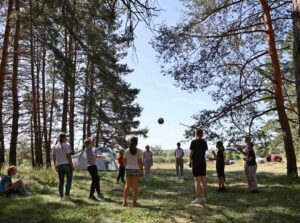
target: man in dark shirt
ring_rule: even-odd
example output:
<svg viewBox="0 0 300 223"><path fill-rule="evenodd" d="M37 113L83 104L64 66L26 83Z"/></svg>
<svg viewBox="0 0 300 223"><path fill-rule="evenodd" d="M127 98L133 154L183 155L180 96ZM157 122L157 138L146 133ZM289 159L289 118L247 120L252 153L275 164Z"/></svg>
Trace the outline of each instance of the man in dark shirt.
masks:
<svg viewBox="0 0 300 223"><path fill-rule="evenodd" d="M192 168L195 184L196 199L192 202L195 203L203 203L207 202L207 191L206 170L206 165L205 154L207 149L208 149L206 141L202 139L203 135L203 130L201 129L197 129L195 133L196 139L191 142L190 149L190 165Z"/></svg>

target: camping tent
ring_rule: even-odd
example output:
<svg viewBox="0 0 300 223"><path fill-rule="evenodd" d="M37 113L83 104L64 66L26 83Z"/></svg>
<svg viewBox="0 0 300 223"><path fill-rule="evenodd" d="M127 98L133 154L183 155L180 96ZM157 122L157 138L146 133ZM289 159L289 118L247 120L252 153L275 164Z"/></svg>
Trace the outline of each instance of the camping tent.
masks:
<svg viewBox="0 0 300 223"><path fill-rule="evenodd" d="M82 151L74 155L72 155L72 161L75 168L75 169L80 170L87 170L87 161L86 154L84 150L82 150ZM103 171L107 171L108 169L106 164L102 158L96 158L96 161L97 169Z"/></svg>

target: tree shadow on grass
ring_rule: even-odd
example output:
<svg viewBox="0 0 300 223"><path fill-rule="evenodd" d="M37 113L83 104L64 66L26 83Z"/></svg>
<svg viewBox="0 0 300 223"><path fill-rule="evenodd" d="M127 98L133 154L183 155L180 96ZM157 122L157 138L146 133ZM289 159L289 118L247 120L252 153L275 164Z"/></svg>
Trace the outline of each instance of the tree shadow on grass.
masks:
<svg viewBox="0 0 300 223"><path fill-rule="evenodd" d="M190 184L188 183L189 179L184 182L180 182L176 181L172 170L162 170L154 171L153 175L159 175L148 182L142 183L143 187L141 194L142 199L150 199L165 200L166 202L159 206L171 208L167 216L174 222L184 222L184 219L193 222L199 222L200 218L203 223L212 219L216 212L215 222L248 222L255 218L256 222L260 222L260 218L264 222L300 222L299 208L300 204L300 189L298 180L290 179L283 175L279 175L268 172L258 172L257 176L259 184L259 188L260 192L256 194L249 193L243 171L230 171L226 176L227 181L231 183L227 185L227 193L216 193L217 185L217 178L214 170L207 170L209 185L209 203L200 208L191 207L187 205L194 197L194 187L192 177L189 171L185 171L185 176L190 179ZM145 208L150 209L150 206L145 206Z"/></svg>

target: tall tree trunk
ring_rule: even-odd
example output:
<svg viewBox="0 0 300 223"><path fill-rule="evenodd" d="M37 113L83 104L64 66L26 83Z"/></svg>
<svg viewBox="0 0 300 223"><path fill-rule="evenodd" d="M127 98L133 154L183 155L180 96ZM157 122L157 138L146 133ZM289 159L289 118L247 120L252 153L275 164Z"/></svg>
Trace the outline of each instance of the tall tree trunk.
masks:
<svg viewBox="0 0 300 223"><path fill-rule="evenodd" d="M3 108L4 87L5 82L5 78L7 71L8 50L10 31L10 20L11 14L13 10L13 0L9 0L8 2L7 15L6 23L3 42L2 50L2 54L0 68L0 169L5 162L5 150L4 137Z"/></svg>
<svg viewBox="0 0 300 223"><path fill-rule="evenodd" d="M295 70L294 71L296 87L297 100L298 118L298 134L300 137L300 0L293 0L293 10L292 15L293 21L293 25L294 45L293 51L294 61L294 66Z"/></svg>
<svg viewBox="0 0 300 223"><path fill-rule="evenodd" d="M99 147L100 138L101 126L101 120L99 119L97 123L97 130L95 140L96 140L95 145L96 143L96 147Z"/></svg>
<svg viewBox="0 0 300 223"><path fill-rule="evenodd" d="M49 128L49 142L48 140L47 145L46 147L50 150L51 145L52 131L53 115L54 106L55 102L55 91L56 93L55 88L55 69L53 73L52 87L52 91L51 102L50 109ZM54 65L53 67L55 67Z"/></svg>
<svg viewBox="0 0 300 223"><path fill-rule="evenodd" d="M31 138L30 136L31 141L30 139L31 143L31 155L32 167L35 167L35 163L34 150L35 152L34 146L35 148L34 144L34 140L33 127L33 117L31 117L30 124L31 128L30 129Z"/></svg>
<svg viewBox="0 0 300 223"><path fill-rule="evenodd" d="M88 90L89 76L89 72L90 60L88 59L87 67L86 67L85 84L84 99L83 116L83 128L82 126L83 131L83 135L82 139L84 140L86 137L87 121L87 115L88 99Z"/></svg>
<svg viewBox="0 0 300 223"><path fill-rule="evenodd" d="M282 91L282 81L281 70L277 51L276 47L275 36L271 17L270 13L270 9L267 0L260 0L264 15L263 17L266 29L268 46L269 46L269 53L271 57L273 70L274 80L274 89L276 105L282 132L287 160L287 175L295 177L298 176L296 157L294 147L291 130L286 112L284 103L284 99Z"/></svg>
<svg viewBox="0 0 300 223"><path fill-rule="evenodd" d="M9 156L9 164L12 165L16 165L16 156L18 135L19 121L19 110L18 89L18 77L19 55L19 46L20 24L20 2L19 0L15 0L15 12L17 16L15 29L14 42L13 62L13 66L12 87L12 92L13 108L12 127L11 138Z"/></svg>
<svg viewBox="0 0 300 223"><path fill-rule="evenodd" d="M101 111L103 104L103 98L104 88L102 88L100 94L100 103L99 107L98 120L97 125L96 140L96 146L99 147L100 141L101 125L101 115L99 115L103 112Z"/></svg>
<svg viewBox="0 0 300 223"><path fill-rule="evenodd" d="M69 83L69 76L68 72L69 72L68 64L65 58L64 69L64 85L63 102L63 109L62 120L62 124L61 131L63 132L67 132L67 122L68 104ZM66 29L65 32L65 57L68 58L68 35Z"/></svg>
<svg viewBox="0 0 300 223"><path fill-rule="evenodd" d="M38 56L38 60L36 62L37 69L36 70L37 75L36 76L36 99L37 117L37 124L38 130L37 128L38 134L38 144L40 145L39 160L39 165L42 166L43 166L43 157L42 142L41 117L40 95L40 81L41 65L41 61L39 58L41 58L41 48L38 42L36 44L37 53L36 53Z"/></svg>
<svg viewBox="0 0 300 223"><path fill-rule="evenodd" d="M88 101L87 118L87 137L91 137L92 118L92 117L94 101L94 89L93 85L94 81L94 65L92 61L90 66L91 70L89 72L89 92Z"/></svg>
<svg viewBox="0 0 300 223"><path fill-rule="evenodd" d="M35 147L34 145L35 151L35 168L36 166L40 167L42 162L40 159L41 155L41 147L39 137L38 127L37 112L36 92L35 75L34 62L35 58L34 47L34 37L33 33L32 16L32 0L30 0L30 56L31 70L32 90L32 109L33 121L34 137L34 141Z"/></svg>
<svg viewBox="0 0 300 223"><path fill-rule="evenodd" d="M76 54L76 49L74 52L73 41L73 40L71 36L70 35L69 44L69 60L71 61L71 65L69 69L68 69L70 72L70 96L69 115L69 135L70 145L72 153L73 154L75 153L74 146L74 121L75 121L74 117L75 103L75 74ZM75 55L74 57L73 59L73 55Z"/></svg>
<svg viewBox="0 0 300 223"><path fill-rule="evenodd" d="M48 125L47 118L47 112L46 93L46 86L45 79L46 73L45 75L46 63L46 49L44 43L43 46L43 53L42 72L42 99L43 117L43 129L44 143L46 158L46 166L47 168L51 167L51 163L50 148L48 140L48 136L47 123Z"/></svg>

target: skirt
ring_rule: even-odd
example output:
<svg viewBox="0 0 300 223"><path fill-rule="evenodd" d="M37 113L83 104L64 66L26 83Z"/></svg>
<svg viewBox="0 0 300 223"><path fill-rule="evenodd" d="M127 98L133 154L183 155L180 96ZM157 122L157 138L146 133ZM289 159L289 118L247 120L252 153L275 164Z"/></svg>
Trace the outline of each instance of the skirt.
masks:
<svg viewBox="0 0 300 223"><path fill-rule="evenodd" d="M126 169L126 177L133 177L140 176L140 170L138 169Z"/></svg>

